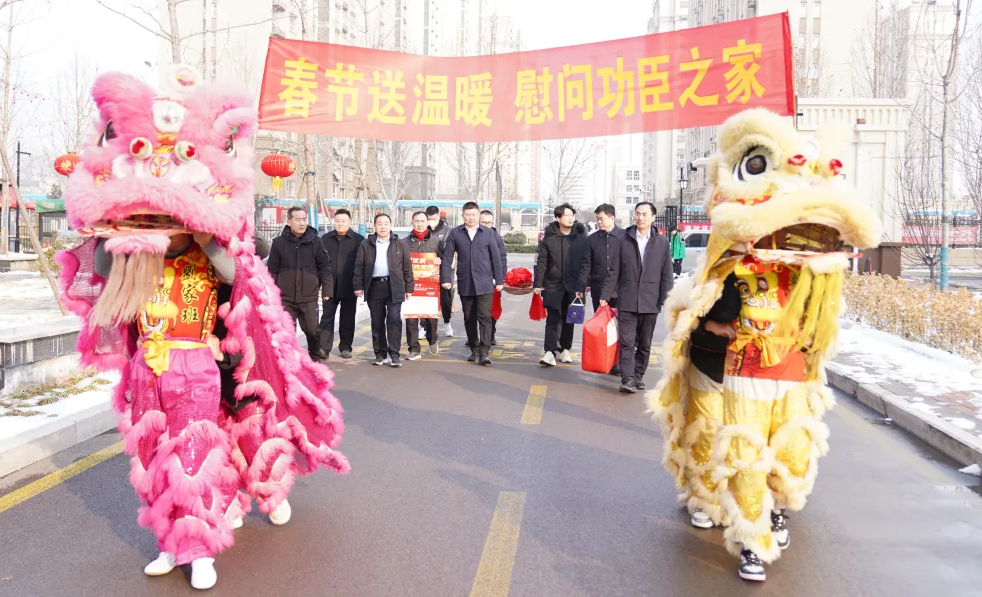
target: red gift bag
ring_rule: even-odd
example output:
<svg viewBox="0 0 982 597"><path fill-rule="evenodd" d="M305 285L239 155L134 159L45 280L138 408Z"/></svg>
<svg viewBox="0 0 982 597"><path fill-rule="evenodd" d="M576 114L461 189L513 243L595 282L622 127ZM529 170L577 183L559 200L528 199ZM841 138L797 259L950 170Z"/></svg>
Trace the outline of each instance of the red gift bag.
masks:
<svg viewBox="0 0 982 597"><path fill-rule="evenodd" d="M537 321L541 321L547 318L547 312L544 306L542 298L540 294L533 294L529 314L530 319Z"/></svg>
<svg viewBox="0 0 982 597"><path fill-rule="evenodd" d="M607 305L600 307L595 313L593 317L583 325L581 368L585 371L603 374L607 374L618 359L619 353L616 311Z"/></svg>
<svg viewBox="0 0 982 597"><path fill-rule="evenodd" d="M491 315L495 321L499 320L502 314L502 292L496 289L493 294L493 300L491 310Z"/></svg>

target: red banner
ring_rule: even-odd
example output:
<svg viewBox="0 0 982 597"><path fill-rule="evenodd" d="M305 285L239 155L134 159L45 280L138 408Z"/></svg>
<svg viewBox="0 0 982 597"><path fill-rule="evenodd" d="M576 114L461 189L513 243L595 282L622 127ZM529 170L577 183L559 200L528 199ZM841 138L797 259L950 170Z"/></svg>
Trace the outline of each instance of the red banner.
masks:
<svg viewBox="0 0 982 597"><path fill-rule="evenodd" d="M715 125L747 107L765 107L786 116L793 113L792 50L787 13L678 31L592 44L517 53L467 57L432 57L315 42L270 38L260 99L260 124L263 129L397 141L454 142L514 141L601 136Z"/></svg>
<svg viewBox="0 0 982 597"><path fill-rule="evenodd" d="M923 245L934 244L940 246L942 235L941 226L910 226L904 225L903 230L902 242L906 244ZM949 228L951 246L967 246L974 247L979 245L979 228L974 226L953 226Z"/></svg>
<svg viewBox="0 0 982 597"><path fill-rule="evenodd" d="M414 291L410 299L403 303L401 312L404 319L417 318L435 318L440 317L440 270L436 253L410 253L414 280Z"/></svg>

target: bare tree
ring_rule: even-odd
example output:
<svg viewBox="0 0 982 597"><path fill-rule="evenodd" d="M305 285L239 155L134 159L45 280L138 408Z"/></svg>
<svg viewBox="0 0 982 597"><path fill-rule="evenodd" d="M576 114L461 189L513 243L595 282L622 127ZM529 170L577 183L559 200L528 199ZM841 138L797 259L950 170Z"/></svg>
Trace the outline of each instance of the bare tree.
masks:
<svg viewBox="0 0 982 597"><path fill-rule="evenodd" d="M272 21L272 16L263 19L222 27L209 29L203 22L202 30L184 35L180 34L177 10L179 6L191 0L165 0L167 9L167 23L166 27L156 15L159 11L157 0L148 1L144 0L134 0L126 2L115 2L111 0L95 0L99 5L112 12L127 19L146 31L167 42L171 48L171 57L173 65L185 62L182 51L188 46L188 41L199 36L204 36L265 23Z"/></svg>
<svg viewBox="0 0 982 597"><path fill-rule="evenodd" d="M411 183L410 168L420 159L421 143L390 142L372 141L374 150L378 160L378 171L379 185L382 197L389 209L390 214L398 214L398 203L407 198L407 191ZM421 172L421 176L428 175Z"/></svg>
<svg viewBox="0 0 982 597"><path fill-rule="evenodd" d="M582 181L584 177L592 171L597 148L595 140L587 138L566 139L544 142L543 146L547 160L547 166L551 176L550 181L551 191L556 199L562 199Z"/></svg>
<svg viewBox="0 0 982 597"><path fill-rule="evenodd" d="M17 27L24 25L40 17L35 5L19 0L5 0L0 3L0 14L7 13L7 19L0 26L0 30L6 33L5 43L0 48L0 55L3 61L3 80L5 84L0 107L0 145L5 151L9 146L11 138L21 138L25 122L29 122L37 107L18 100L19 93L26 84L19 67L20 60L25 54L16 52L14 46L14 32ZM2 179L4 183L0 203L0 254L6 254L9 249L9 237L10 203L9 199L10 183L16 175L4 166Z"/></svg>
<svg viewBox="0 0 982 597"><path fill-rule="evenodd" d="M953 132L958 150L954 155L954 160L970 200L977 213L982 213L982 148L982 77L982 66L976 60L974 65L970 64L971 69L961 75L962 91L957 105L958 113ZM968 53L972 56L982 56L982 35L976 34Z"/></svg>
<svg viewBox="0 0 982 597"><path fill-rule="evenodd" d="M941 206L940 185L940 174L941 150L939 141L933 137L917 136L916 132L908 141L904 154L896 168L898 191L895 216L903 222L903 233L904 253L909 265L928 267L930 283L935 283L937 266L940 262L939 248L941 239L939 214Z"/></svg>
<svg viewBox="0 0 982 597"><path fill-rule="evenodd" d="M801 97L814 98L827 96L831 85L831 80L829 76L829 65L827 56L820 49L796 48L793 55L793 78L795 92ZM809 51L818 53L818 61L813 61L806 60Z"/></svg>
<svg viewBox="0 0 982 597"><path fill-rule="evenodd" d="M63 75L58 77L51 87L51 102L49 110L53 119L49 134L43 135L41 141L47 161L51 162L59 155L67 151L77 152L89 130L96 109L91 99L91 87L97 69L87 64L76 51Z"/></svg>
<svg viewBox="0 0 982 597"><path fill-rule="evenodd" d="M883 15L878 2L866 21L866 26L854 42L850 64L853 95L857 97L876 98L906 98L908 93L907 77L910 54L909 7L901 10L892 15Z"/></svg>

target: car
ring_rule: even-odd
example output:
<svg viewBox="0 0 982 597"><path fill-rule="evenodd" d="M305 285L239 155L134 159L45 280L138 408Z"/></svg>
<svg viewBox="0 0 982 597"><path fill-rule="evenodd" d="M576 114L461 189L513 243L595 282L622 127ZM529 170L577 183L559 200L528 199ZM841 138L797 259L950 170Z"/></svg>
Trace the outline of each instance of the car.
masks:
<svg viewBox="0 0 982 597"><path fill-rule="evenodd" d="M682 271L686 272L694 270L699 260L700 256L704 254L708 243L710 232L705 230L681 231L682 239L686 245L685 255L682 265Z"/></svg>

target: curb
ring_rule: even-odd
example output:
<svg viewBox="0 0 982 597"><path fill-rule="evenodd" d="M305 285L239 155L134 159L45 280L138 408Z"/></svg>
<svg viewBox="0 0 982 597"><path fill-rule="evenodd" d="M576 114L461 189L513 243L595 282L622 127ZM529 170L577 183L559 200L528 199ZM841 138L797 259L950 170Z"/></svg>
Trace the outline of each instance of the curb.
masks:
<svg viewBox="0 0 982 597"><path fill-rule="evenodd" d="M963 466L974 464L982 465L982 439L952 424L933 414L916 409L905 399L876 384L861 384L844 373L835 362L830 362L826 367L828 381L832 386L880 414L891 419L895 425L937 449Z"/></svg>
<svg viewBox="0 0 982 597"><path fill-rule="evenodd" d="M117 428L117 416L111 405L111 391L105 401L75 413L59 417L50 422L7 438L0 438L0 478L15 472L94 437ZM371 318L367 306L359 305L356 317L356 325ZM297 337L304 337L301 331Z"/></svg>

